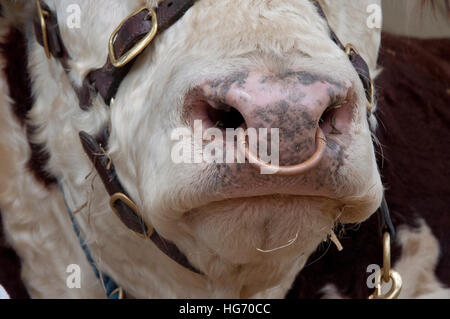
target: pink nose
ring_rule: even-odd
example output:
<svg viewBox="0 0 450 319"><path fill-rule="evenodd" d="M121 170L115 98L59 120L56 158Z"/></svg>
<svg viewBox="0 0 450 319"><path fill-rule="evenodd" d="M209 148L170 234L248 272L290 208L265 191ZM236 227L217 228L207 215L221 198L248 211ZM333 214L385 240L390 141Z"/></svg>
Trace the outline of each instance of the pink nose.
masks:
<svg viewBox="0 0 450 319"><path fill-rule="evenodd" d="M307 72L290 72L283 74L275 75L256 72L234 74L224 79L206 83L200 87L198 99L207 103L193 103L198 106L192 109L193 118L203 120L209 126L217 126L223 128L235 128L242 127L258 129L279 129L279 165L288 166L295 165L307 161L318 152L318 137L323 138L322 132L326 134L339 134L347 132L353 114L347 106L350 83L312 74Z"/></svg>

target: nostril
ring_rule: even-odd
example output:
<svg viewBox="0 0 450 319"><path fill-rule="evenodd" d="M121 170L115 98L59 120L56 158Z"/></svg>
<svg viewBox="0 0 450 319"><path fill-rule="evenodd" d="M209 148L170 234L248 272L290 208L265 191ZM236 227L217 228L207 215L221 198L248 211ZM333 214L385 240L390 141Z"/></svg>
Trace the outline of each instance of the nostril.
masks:
<svg viewBox="0 0 450 319"><path fill-rule="evenodd" d="M346 100L332 105L328 107L321 117L319 121L319 125L322 130L325 134L339 135L347 131L352 115L352 110L351 103Z"/></svg>
<svg viewBox="0 0 450 319"><path fill-rule="evenodd" d="M245 126L245 119L241 112L236 109L236 108L217 100L206 98L197 92L193 92L187 96L184 107L183 116L191 127L194 127L196 121L200 121L202 125L203 131L212 128L217 128L225 131L227 128L236 129Z"/></svg>
<svg viewBox="0 0 450 319"><path fill-rule="evenodd" d="M205 110L207 117L210 126L225 130L229 128L236 129L242 126L245 122L243 115L235 108L226 104L221 103L217 102L208 101L205 106L207 110Z"/></svg>
<svg viewBox="0 0 450 319"><path fill-rule="evenodd" d="M342 134L342 133L338 127L337 123L337 119L338 113L342 106L337 106L339 107L332 107L328 108L322 116L319 122L319 125L322 130L325 134L338 135Z"/></svg>

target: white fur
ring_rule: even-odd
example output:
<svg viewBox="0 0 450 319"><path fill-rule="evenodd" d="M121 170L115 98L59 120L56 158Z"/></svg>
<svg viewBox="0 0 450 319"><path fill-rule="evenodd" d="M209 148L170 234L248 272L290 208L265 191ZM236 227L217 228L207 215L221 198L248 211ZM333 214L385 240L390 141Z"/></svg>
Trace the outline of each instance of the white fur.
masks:
<svg viewBox="0 0 450 319"><path fill-rule="evenodd" d="M4 288L2 288L4 287L0 285L0 300L10 299L9 295L8 294Z"/></svg>
<svg viewBox="0 0 450 319"><path fill-rule="evenodd" d="M88 203L76 218L99 266L116 279L129 295L140 298L212 297L216 298L283 297L308 257L327 236L336 222L362 222L375 211L381 201L382 189L366 117L363 88L346 55L330 41L327 27L308 0L274 0L268 1L200 0L178 23L158 37L139 59L122 84L111 110L98 97L89 113L80 109L69 80L58 61L46 59L42 48L36 43L27 22L31 73L36 101L29 120L40 129L34 140L46 144L51 156L47 169L58 177L64 189L67 202L73 211ZM184 94L201 81L244 68L275 68L280 66L322 72L336 71L353 83L358 103L351 132L354 139L339 175L342 182L333 199L296 196L254 198L216 202L221 194L211 194L212 176L208 167L174 165L170 159L170 129L183 126L180 116ZM44 189L25 169L29 153L24 130L11 115L6 84L2 78L0 100L0 153L2 160L0 171L0 206L3 212L6 233L23 261L23 277L32 297L103 298L104 294L86 261L71 227L59 188ZM143 2L138 0L110 1L68 0L46 0L47 4L58 14L62 36L71 57L71 79L79 84L89 70L102 66L106 60L108 37L120 21ZM141 210L161 234L175 243L206 276L196 276L169 260L150 243L130 233L110 211L106 192L80 145L78 131L96 134L109 120L112 126L110 153L122 182ZM378 30L369 30L366 25L366 7L372 0L322 1L331 24L343 42L355 44L375 74L380 35ZM82 289L67 289L65 269L70 264L80 264L83 274ZM66 6L74 2L80 5L83 13L81 29L69 29L64 22L67 17ZM278 247L296 235L300 236L294 245L273 254L261 254L256 248ZM28 17L33 13L32 3L23 14Z"/></svg>
<svg viewBox="0 0 450 319"><path fill-rule="evenodd" d="M396 262L395 269L401 274L404 284L400 297L404 299L418 298L425 299L450 299L450 289L441 284L435 274L441 252L439 242L432 232L430 228L424 220L419 220L419 229L413 229L406 227L401 228L398 235L400 243L402 247L402 254L400 260Z"/></svg>

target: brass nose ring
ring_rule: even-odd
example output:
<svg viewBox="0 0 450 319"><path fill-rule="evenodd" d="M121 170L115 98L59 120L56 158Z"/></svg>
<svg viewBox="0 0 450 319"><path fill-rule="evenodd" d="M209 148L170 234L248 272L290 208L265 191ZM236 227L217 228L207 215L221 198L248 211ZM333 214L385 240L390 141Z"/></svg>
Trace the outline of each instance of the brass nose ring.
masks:
<svg viewBox="0 0 450 319"><path fill-rule="evenodd" d="M243 145L245 145L245 155L250 164L258 168L262 171L269 172L266 174L271 174L283 176L293 176L303 174L318 166L322 159L325 153L327 143L326 142L326 138L322 130L319 127L316 134L316 146L317 148L314 154L306 161L300 164L289 166L280 166L272 165L268 163L263 161L257 156L250 151L249 147L244 134L239 134L238 137Z"/></svg>

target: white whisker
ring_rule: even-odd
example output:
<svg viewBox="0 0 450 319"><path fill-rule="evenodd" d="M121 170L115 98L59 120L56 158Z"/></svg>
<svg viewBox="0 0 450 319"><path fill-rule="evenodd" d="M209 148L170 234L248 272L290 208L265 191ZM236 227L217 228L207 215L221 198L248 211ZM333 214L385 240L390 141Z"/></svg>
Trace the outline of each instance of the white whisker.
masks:
<svg viewBox="0 0 450 319"><path fill-rule="evenodd" d="M294 238L288 241L288 243L280 247L268 250L264 250L257 248L256 248L259 252L266 253L270 253L287 248L291 246L297 241L299 234L298 232Z"/></svg>

